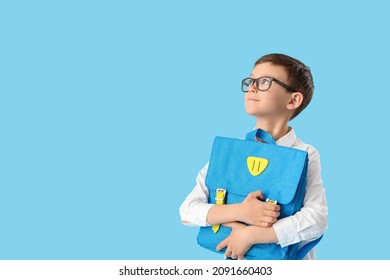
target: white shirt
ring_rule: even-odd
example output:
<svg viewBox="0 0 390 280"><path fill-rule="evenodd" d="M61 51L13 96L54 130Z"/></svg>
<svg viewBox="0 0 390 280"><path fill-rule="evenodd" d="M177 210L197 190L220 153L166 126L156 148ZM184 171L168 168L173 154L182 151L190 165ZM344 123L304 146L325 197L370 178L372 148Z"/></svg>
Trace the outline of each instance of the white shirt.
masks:
<svg viewBox="0 0 390 280"><path fill-rule="evenodd" d="M272 225L278 238L280 246L283 247L300 242L300 247L313 240L321 236L327 228L328 224L328 208L322 181L321 176L321 169L319 153L314 147L304 143L296 137L294 130L292 129L288 133L277 141L276 144L282 146L290 147L308 152L308 163L306 193L303 207L294 215L280 219ZM210 226L207 222L207 216L208 212L213 205L208 203L208 189L205 184L205 180L208 168L207 164L199 173L196 179L196 185L190 194L186 197L179 210L182 222L187 225L194 226ZM307 255L304 259L315 259L315 247Z"/></svg>

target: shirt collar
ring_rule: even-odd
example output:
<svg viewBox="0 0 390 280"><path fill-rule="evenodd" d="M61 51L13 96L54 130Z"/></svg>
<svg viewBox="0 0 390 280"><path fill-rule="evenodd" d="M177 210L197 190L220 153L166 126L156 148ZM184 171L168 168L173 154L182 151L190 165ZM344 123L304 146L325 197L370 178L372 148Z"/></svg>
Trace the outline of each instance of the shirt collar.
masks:
<svg viewBox="0 0 390 280"><path fill-rule="evenodd" d="M291 130L285 135L276 141L276 144L282 146L288 147L292 147L295 142L296 142L297 138L295 132L293 128L291 128Z"/></svg>

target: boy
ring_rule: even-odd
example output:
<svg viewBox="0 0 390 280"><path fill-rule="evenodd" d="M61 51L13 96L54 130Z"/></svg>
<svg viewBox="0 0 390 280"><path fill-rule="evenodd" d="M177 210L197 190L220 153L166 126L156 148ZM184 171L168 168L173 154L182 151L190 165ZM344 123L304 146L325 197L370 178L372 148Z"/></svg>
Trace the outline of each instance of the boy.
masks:
<svg viewBox="0 0 390 280"><path fill-rule="evenodd" d="M182 204L180 208L182 224L204 226L222 224L232 228L230 236L221 242L216 249L220 250L226 247L225 256L234 259L244 259L244 255L254 244L263 243L276 243L283 247L300 242L300 246L321 236L327 228L328 222L328 209L324 190L322 185L320 159L317 150L311 146L304 143L296 137L294 130L288 126L288 122L297 116L311 101L314 89L313 79L309 68L296 59L282 54L268 54L257 60L250 76L242 81L242 90L245 94L244 100L246 112L256 118L256 128L260 128L271 134L278 145L285 146L307 151L309 160L308 166L306 191L303 208L292 216L277 220L280 213L280 206L266 203L260 190L250 194L243 202L235 204L216 205L207 203L208 191L205 181L208 164L198 173L195 187ZM305 259L315 259L315 248L306 255Z"/></svg>

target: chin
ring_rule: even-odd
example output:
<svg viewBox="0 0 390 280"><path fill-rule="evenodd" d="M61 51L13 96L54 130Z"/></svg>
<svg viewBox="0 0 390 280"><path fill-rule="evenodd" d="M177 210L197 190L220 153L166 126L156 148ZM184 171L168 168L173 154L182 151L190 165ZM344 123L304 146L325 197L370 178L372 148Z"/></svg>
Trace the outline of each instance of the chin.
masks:
<svg viewBox="0 0 390 280"><path fill-rule="evenodd" d="M258 114L259 113L255 110L245 109L247 110L245 110L248 115L251 115L256 117Z"/></svg>

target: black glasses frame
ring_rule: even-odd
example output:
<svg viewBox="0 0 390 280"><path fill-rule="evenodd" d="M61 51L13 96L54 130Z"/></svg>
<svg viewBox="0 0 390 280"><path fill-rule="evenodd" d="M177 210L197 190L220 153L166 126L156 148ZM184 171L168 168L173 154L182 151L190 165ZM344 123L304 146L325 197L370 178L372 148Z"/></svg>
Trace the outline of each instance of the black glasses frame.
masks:
<svg viewBox="0 0 390 280"><path fill-rule="evenodd" d="M246 78L242 80L241 85L241 90L245 93L248 91L244 91L244 84L248 81L249 81L249 85L247 86L255 84L258 91L268 91L271 86L273 81L274 81L278 84L283 87L287 90L291 92L296 92L298 91L291 87L277 79L272 77L263 76L256 79L250 78ZM266 78L270 80L269 86L267 89L263 90L260 89L258 84L260 79L264 79L262 78Z"/></svg>

